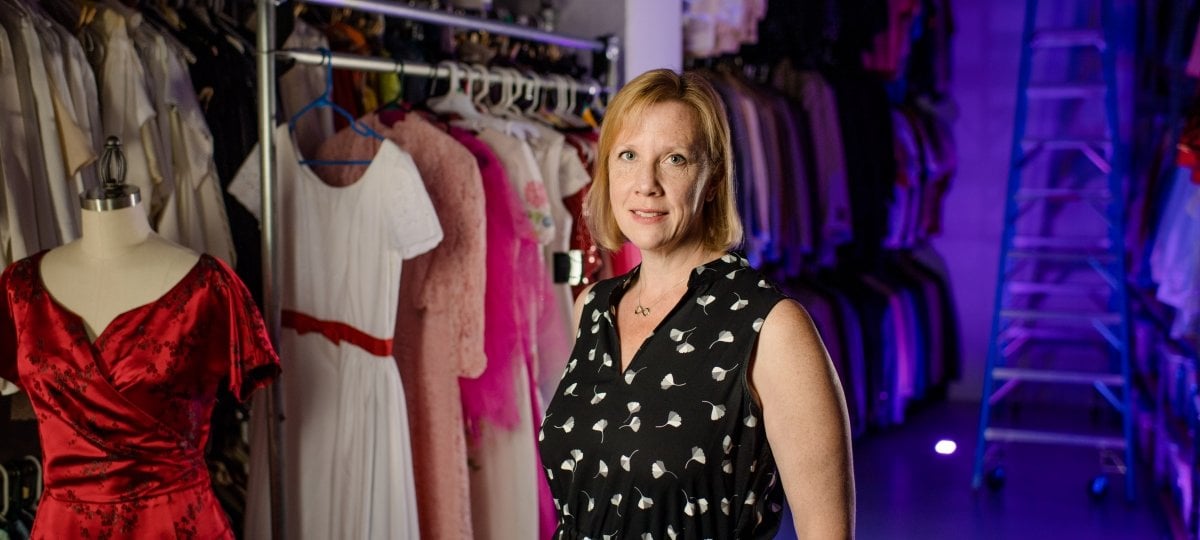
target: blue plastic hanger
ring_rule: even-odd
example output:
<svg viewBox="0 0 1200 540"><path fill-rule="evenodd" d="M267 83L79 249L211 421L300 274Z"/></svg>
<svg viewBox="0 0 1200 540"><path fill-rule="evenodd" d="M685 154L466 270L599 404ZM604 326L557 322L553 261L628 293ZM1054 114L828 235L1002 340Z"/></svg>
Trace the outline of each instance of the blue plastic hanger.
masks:
<svg viewBox="0 0 1200 540"><path fill-rule="evenodd" d="M330 109L347 120L350 129L355 133L362 136L371 137L381 141L386 140L383 136L357 119L346 110L338 105L331 99L332 93L333 77L332 54L329 49L319 49L324 58L326 68L325 91L314 100L303 107L288 120L289 128L294 131L297 122L300 117L311 110L324 107ZM371 160L313 160L301 159L300 163L306 165L371 165Z"/></svg>

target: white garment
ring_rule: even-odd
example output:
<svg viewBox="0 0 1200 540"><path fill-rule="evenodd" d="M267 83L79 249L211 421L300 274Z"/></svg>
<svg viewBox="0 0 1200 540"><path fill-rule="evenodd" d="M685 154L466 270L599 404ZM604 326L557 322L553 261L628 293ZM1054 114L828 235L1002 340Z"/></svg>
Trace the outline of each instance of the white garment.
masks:
<svg viewBox="0 0 1200 540"><path fill-rule="evenodd" d="M194 250L220 258L233 267L236 263L236 254L213 158L213 141L181 52L175 49L168 38L142 25L135 38L153 84L151 88L158 110L158 131L162 138L164 172L172 178L174 186L167 198L156 226L157 232L164 237Z"/></svg>
<svg viewBox="0 0 1200 540"><path fill-rule="evenodd" d="M303 335L285 327L280 338L280 355L286 375L283 391L286 512L289 539L418 539L419 535L406 404L396 364L390 356L378 357L345 341L337 345L316 332ZM330 187L301 164L286 124L275 131L280 200L279 217L283 232L278 251L283 264L283 307L320 320L344 323L378 339L390 339L394 334L402 261L430 250L443 239L433 206L410 156L386 140L359 181L345 187ZM247 503L246 538L267 538L270 524L265 454L266 417L252 416L251 473ZM260 202L259 153L255 148L229 187L229 192L257 216Z"/></svg>
<svg viewBox="0 0 1200 540"><path fill-rule="evenodd" d="M147 206L151 223L155 223L163 207L166 195L157 184L162 181L161 171L152 171L150 152L143 129L154 120L155 110L147 87L145 70L135 50L127 28L128 24L139 21L140 15L130 17L129 21L117 11L106 7L92 26L98 30L103 40L104 58L98 72L98 81L103 134L119 136L126 161L126 183L138 187Z"/></svg>
<svg viewBox="0 0 1200 540"><path fill-rule="evenodd" d="M1177 171L1162 216L1150 259L1152 279L1159 284L1157 298L1177 310L1172 330L1172 337L1200 340L1200 248L1200 191L1200 187L1191 182L1191 170L1181 166Z"/></svg>
<svg viewBox="0 0 1200 540"><path fill-rule="evenodd" d="M22 102L13 52L5 26L0 23L0 95L17 97L0 100L0 181L3 187L4 211L3 225L0 225L0 247L5 266L36 252L39 243L29 164L25 120L22 114Z"/></svg>
<svg viewBox="0 0 1200 540"><path fill-rule="evenodd" d="M518 429L510 430L499 428L486 421L480 423L478 443L468 449L469 460L472 464L470 475L471 510L472 528L475 540L514 540L539 538L538 478L542 473L539 469L529 384L527 374L522 370L515 370L513 383L515 387L513 405L519 413Z"/></svg>
<svg viewBox="0 0 1200 540"><path fill-rule="evenodd" d="M280 76L278 85L281 106L285 119L289 119L301 109L323 94L327 84L326 79L327 67L296 64ZM297 120L294 131L298 149L302 155L315 155L320 144L334 134L333 111L325 106L307 112ZM329 48L328 40L320 30L300 20L296 20L293 30L283 45L283 49L301 49L312 50Z"/></svg>
<svg viewBox="0 0 1200 540"><path fill-rule="evenodd" d="M62 37L56 30L60 25L47 20L35 19L34 23L39 30L45 65L50 81L50 94L58 136L56 140L62 156L65 174L62 182L50 182L60 225L64 220L68 223L72 238L78 236L80 218L77 198L83 189L83 172L97 157L90 133L82 128L77 118L66 70L66 59ZM68 41L76 41L68 36Z"/></svg>
<svg viewBox="0 0 1200 540"><path fill-rule="evenodd" d="M97 87L94 72L79 40L60 25L54 25L64 47L64 67L67 79L67 90L70 96L73 109L75 123L88 135L93 152L98 156L104 147L104 139L102 135ZM80 172L84 190L98 186L98 176L96 167L83 167Z"/></svg>
<svg viewBox="0 0 1200 540"><path fill-rule="evenodd" d="M57 143L57 133L49 89L49 83L37 34L30 19L18 5L0 7L0 24L5 26L13 52L15 70L20 99L20 107L23 117L16 120L24 123L24 140L27 152L26 161L27 180L32 192L31 200L37 228L26 233L26 238L37 238L36 245L26 245L35 252L62 244L54 200L50 187L52 178L61 179L65 177L60 147Z"/></svg>

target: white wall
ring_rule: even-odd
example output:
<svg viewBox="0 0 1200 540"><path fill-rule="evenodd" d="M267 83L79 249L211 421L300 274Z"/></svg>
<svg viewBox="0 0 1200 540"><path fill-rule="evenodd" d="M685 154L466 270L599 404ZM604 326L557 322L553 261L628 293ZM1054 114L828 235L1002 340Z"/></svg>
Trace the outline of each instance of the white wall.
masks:
<svg viewBox="0 0 1200 540"><path fill-rule="evenodd" d="M622 83L647 70L663 67L678 71L682 70L683 51L682 22L682 0L634 0L612 1L584 0L561 0L557 9L556 31L587 38L614 33L620 37L621 45Z"/></svg>

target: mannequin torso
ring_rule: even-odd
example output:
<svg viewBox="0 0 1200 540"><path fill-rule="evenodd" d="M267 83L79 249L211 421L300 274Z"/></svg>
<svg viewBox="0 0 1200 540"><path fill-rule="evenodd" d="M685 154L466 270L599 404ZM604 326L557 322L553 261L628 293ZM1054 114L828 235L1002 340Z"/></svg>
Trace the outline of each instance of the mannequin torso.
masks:
<svg viewBox="0 0 1200 540"><path fill-rule="evenodd" d="M142 203L121 209L106 211L82 210L82 235L80 239L50 251L41 259L40 276L45 287L59 305L79 316L85 324L90 338L93 342L118 315L143 305L152 303L169 291L190 272L199 259L199 254L163 239L152 231Z"/></svg>

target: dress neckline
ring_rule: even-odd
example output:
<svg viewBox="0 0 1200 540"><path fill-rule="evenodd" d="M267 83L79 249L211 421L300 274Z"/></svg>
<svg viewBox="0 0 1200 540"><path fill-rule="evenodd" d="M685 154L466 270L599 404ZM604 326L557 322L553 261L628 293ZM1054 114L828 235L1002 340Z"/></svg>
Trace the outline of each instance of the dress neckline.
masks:
<svg viewBox="0 0 1200 540"><path fill-rule="evenodd" d="M121 320L133 314L147 310L161 303L194 278L199 272L208 254L203 252L187 273L162 294L149 302L133 307L118 314L102 329L97 333L95 339L91 339L86 333L85 322L81 316L56 299L42 278L41 265L44 256L50 250L43 250L35 255L33 261L34 283L39 290L44 293L50 305L57 311L77 323L91 345L98 347L101 342Z"/></svg>

